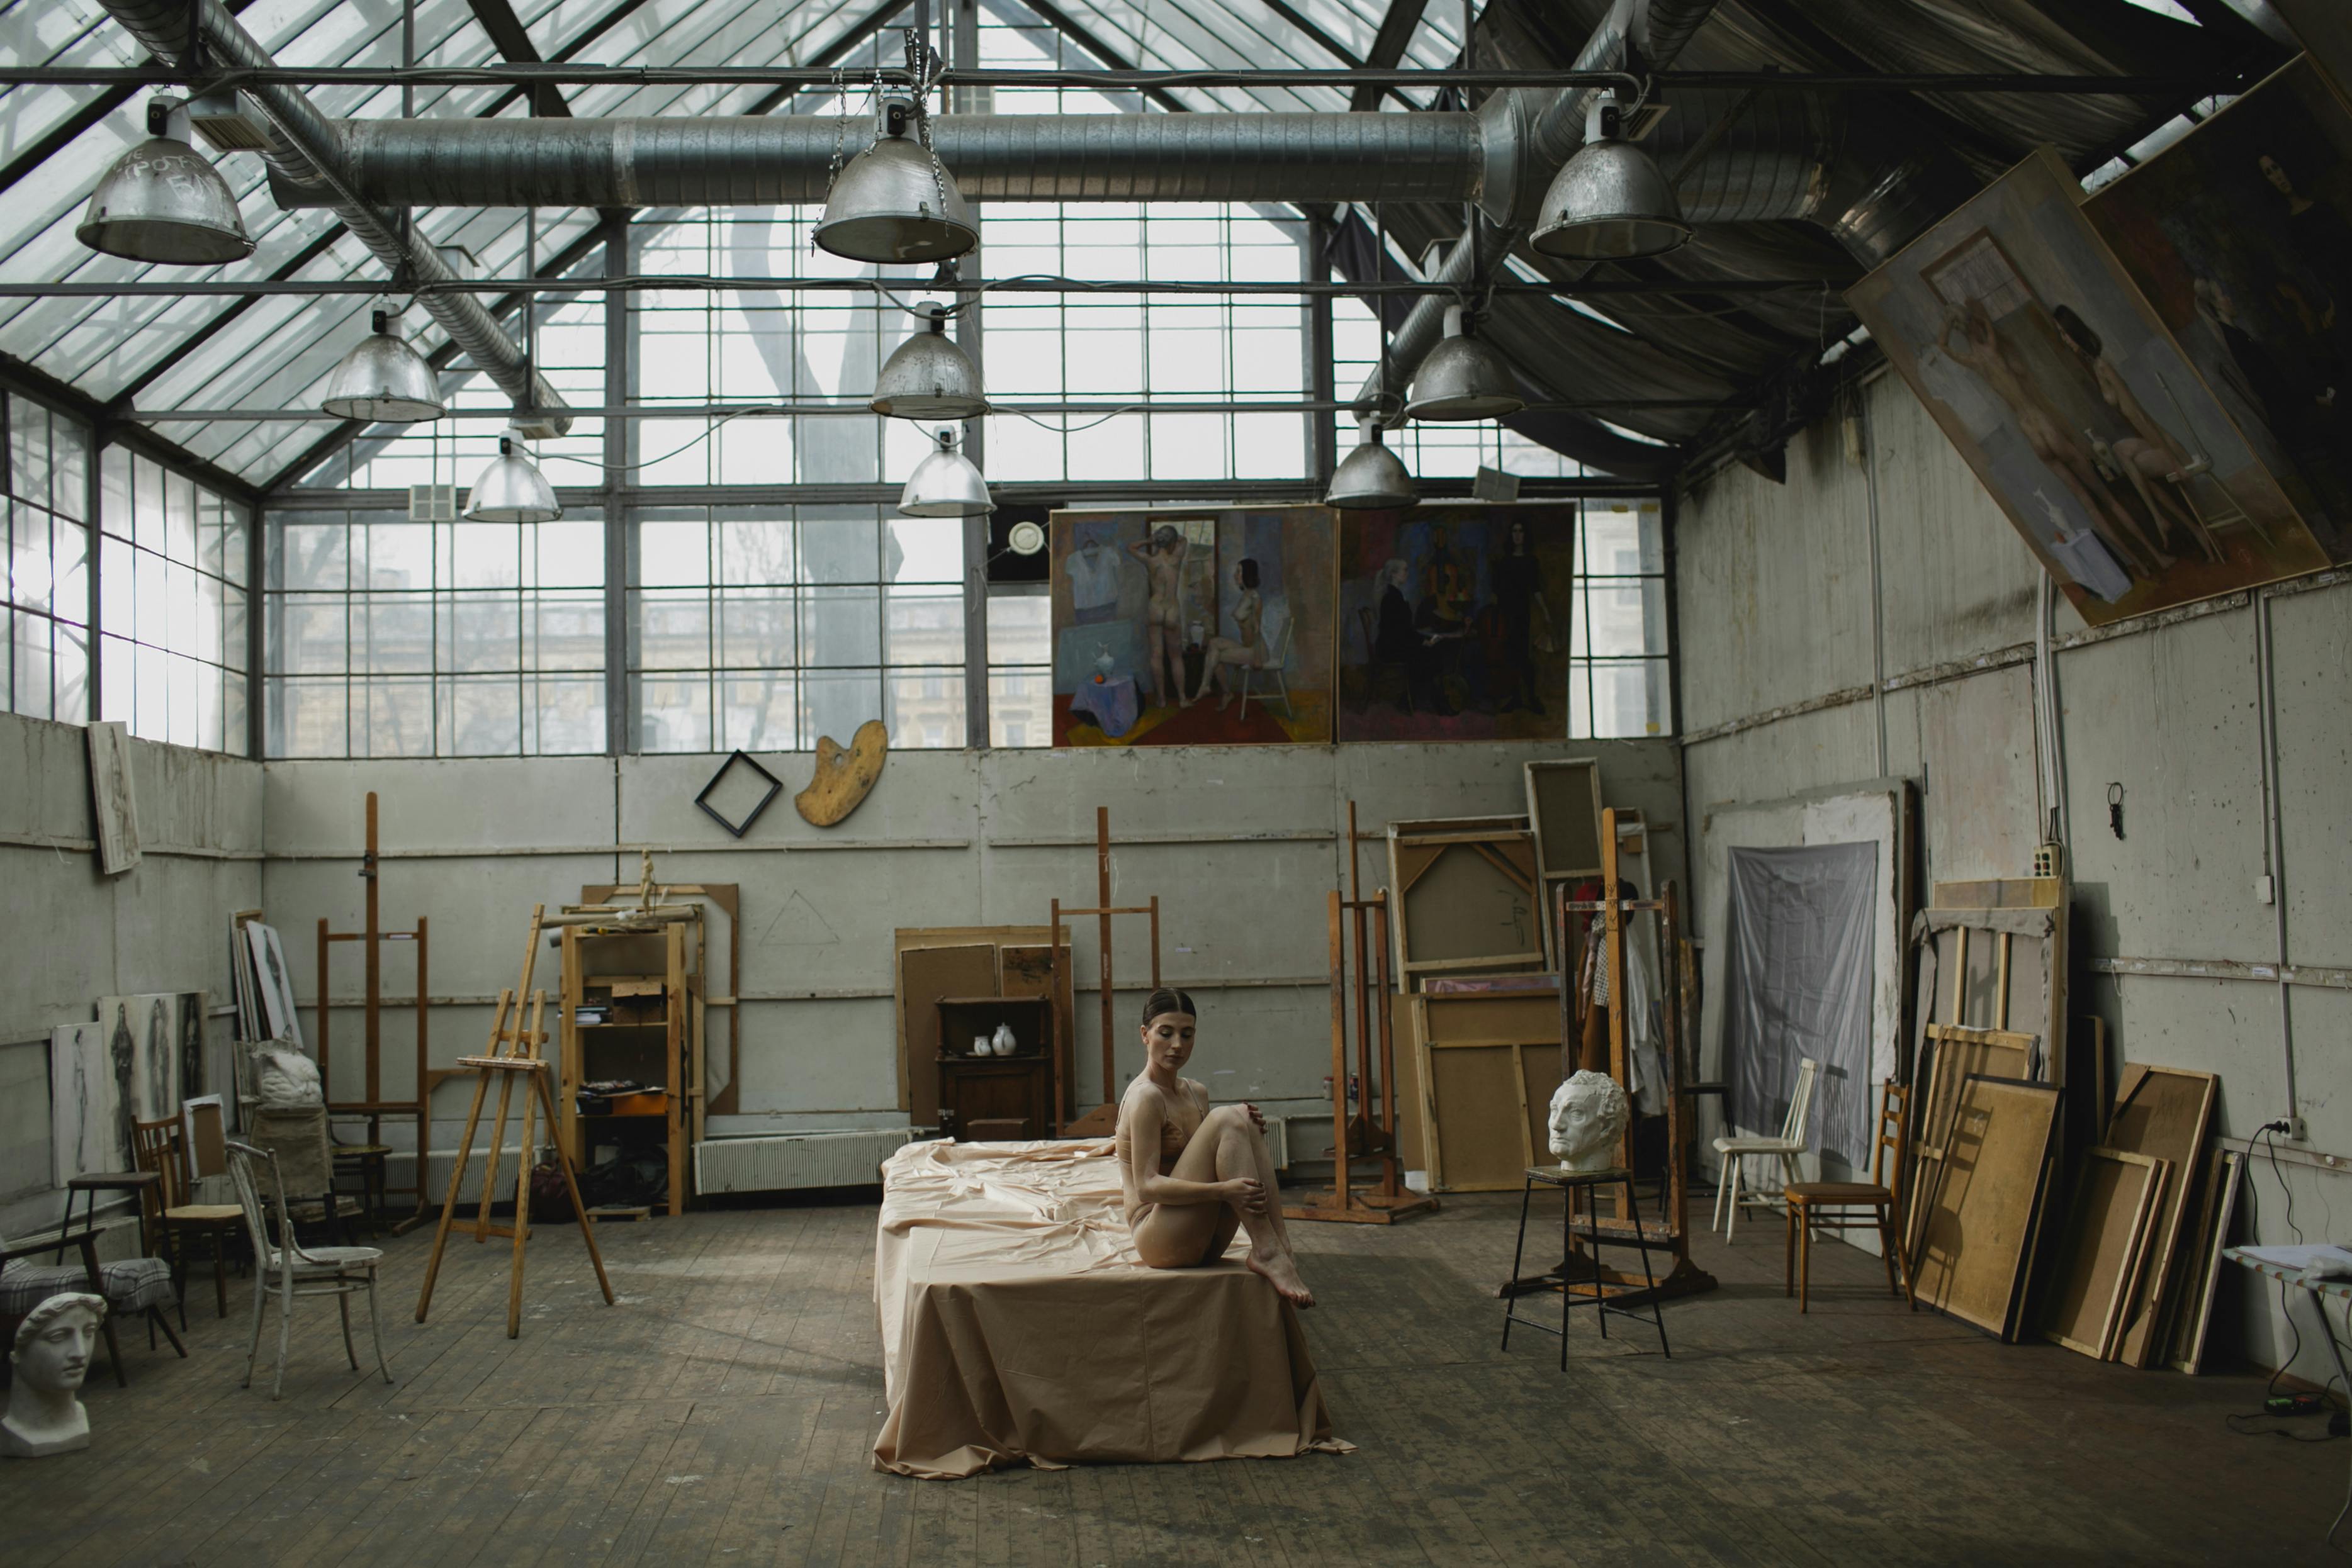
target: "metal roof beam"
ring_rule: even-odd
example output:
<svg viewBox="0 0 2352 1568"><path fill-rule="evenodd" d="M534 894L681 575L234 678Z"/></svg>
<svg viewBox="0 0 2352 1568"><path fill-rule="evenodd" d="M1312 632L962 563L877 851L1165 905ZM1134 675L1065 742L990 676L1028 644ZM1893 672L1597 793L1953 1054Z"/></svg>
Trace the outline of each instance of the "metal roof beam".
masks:
<svg viewBox="0 0 2352 1568"><path fill-rule="evenodd" d="M501 57L516 65L546 64L508 0L467 0L470 10ZM535 115L544 118L570 118L572 111L560 89L553 83L539 82L529 88Z"/></svg>
<svg viewBox="0 0 2352 1568"><path fill-rule="evenodd" d="M1138 68L1072 16L1047 0L1021 0L1023 4L1046 24L1116 72L1134 72ZM1140 89L1145 97L1171 112L1188 112L1191 108L1164 87L1146 84Z"/></svg>
<svg viewBox="0 0 2352 1568"><path fill-rule="evenodd" d="M1373 40L1364 68L1377 71L1393 70L1402 61L1425 9L1427 0L1391 0ZM1349 110L1360 112L1376 110L1382 94L1383 84L1370 80L1358 83L1350 91Z"/></svg>
<svg viewBox="0 0 2352 1568"><path fill-rule="evenodd" d="M222 468L173 441L138 424L112 420L107 408L81 390L12 355L0 352L0 386L62 411L91 426L92 463L100 445L118 444L155 460L248 506L258 506L262 492L249 481ZM100 519L89 518L88 523L96 530Z"/></svg>

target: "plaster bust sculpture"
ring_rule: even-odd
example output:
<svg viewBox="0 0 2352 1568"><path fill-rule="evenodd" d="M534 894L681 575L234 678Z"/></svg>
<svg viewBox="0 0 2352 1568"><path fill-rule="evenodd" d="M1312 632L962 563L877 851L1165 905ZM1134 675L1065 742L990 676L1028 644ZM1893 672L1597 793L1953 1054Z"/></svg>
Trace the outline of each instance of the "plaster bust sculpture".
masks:
<svg viewBox="0 0 2352 1568"><path fill-rule="evenodd" d="M1562 1082L1550 1100L1549 1145L1565 1170L1585 1172L1607 1169L1614 1163L1617 1145L1629 1121L1629 1107L1625 1090L1606 1074L1581 1069Z"/></svg>
<svg viewBox="0 0 2352 1568"><path fill-rule="evenodd" d="M100 1296L70 1292L47 1297L36 1307L16 1331L10 1357L15 1377L5 1419L0 1419L0 1456L38 1458L85 1448L90 1444L87 1413L76 1396L86 1376L107 1304Z"/></svg>

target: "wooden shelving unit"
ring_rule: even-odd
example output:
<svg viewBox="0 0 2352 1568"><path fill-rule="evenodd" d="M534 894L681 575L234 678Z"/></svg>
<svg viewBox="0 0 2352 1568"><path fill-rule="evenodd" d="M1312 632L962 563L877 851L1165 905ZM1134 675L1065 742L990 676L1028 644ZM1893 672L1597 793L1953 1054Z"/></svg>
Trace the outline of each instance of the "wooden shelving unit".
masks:
<svg viewBox="0 0 2352 1568"><path fill-rule="evenodd" d="M1052 1136L1054 1043L1052 1002L1048 997L1016 997L941 998L936 1002L940 1044L939 1058L940 1127L962 1142L975 1137L974 1123L996 1124L986 1132L1016 1140ZM1003 1057L972 1055L968 1049L973 1036L992 1036L1000 1023L1010 1024L1017 1042L1014 1054Z"/></svg>
<svg viewBox="0 0 2352 1568"><path fill-rule="evenodd" d="M578 1168L588 1169L597 1143L640 1146L658 1142L667 1146L669 1214L683 1214L690 1195L691 1145L704 1137L706 1011L703 929L698 909L662 910L658 921L627 909L614 910L609 925L595 923L593 911L566 913L583 922L561 930L562 1009L559 1134ZM641 1095L635 1107L607 1113L583 1113L578 1091L587 1082L627 1078L664 1090L658 1109ZM578 1019L583 1005L607 1004L607 1021L583 1024Z"/></svg>

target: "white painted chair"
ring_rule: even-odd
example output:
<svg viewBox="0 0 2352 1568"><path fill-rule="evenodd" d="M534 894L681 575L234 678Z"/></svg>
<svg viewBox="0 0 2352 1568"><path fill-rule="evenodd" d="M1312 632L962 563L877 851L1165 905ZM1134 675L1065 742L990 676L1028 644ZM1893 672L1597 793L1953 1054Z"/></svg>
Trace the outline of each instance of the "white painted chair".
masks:
<svg viewBox="0 0 2352 1568"><path fill-rule="evenodd" d="M280 1397L295 1297L332 1294L337 1298L347 1356L354 1372L360 1369L352 1335L350 1296L363 1290L368 1299L371 1333L380 1373L387 1385L393 1382L383 1357L376 1301L376 1272L383 1253L380 1249L358 1246L303 1248L295 1238L274 1153L233 1139L227 1143L230 1171L251 1235L256 1268L248 1368L243 1386L251 1387L261 1339L264 1295L276 1296L278 1305L278 1351L271 1398ZM269 1169L268 1202L282 1245L275 1245L256 1168L266 1163Z"/></svg>
<svg viewBox="0 0 2352 1568"><path fill-rule="evenodd" d="M1264 666L1240 666L1241 703L1240 716L1245 720L1248 702L1252 694L1252 678L1257 673L1266 673L1272 676L1286 716L1291 715L1292 709L1286 684L1286 665L1290 653L1293 631L1293 617L1286 613L1281 626L1270 647L1268 660ZM1261 705L1273 699L1261 695Z"/></svg>
<svg viewBox="0 0 2352 1568"><path fill-rule="evenodd" d="M1711 1145L1722 1162L1717 1193L1715 1225L1723 1229L1727 1245L1732 1240L1738 1212L1743 1202L1751 1207L1772 1207L1773 1197L1752 1192L1743 1199L1740 1190L1745 1156L1759 1155L1779 1157L1786 1185L1796 1185L1801 1178L1796 1161L1808 1146L1811 1111L1819 1072L1818 1061L1801 1058L1795 1087L1780 1136L1717 1136Z"/></svg>

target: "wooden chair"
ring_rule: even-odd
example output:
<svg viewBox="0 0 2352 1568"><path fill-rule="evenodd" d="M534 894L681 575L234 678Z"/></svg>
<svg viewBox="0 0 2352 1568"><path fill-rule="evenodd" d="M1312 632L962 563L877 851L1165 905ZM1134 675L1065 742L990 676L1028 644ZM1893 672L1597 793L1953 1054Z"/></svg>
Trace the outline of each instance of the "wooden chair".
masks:
<svg viewBox="0 0 2352 1568"><path fill-rule="evenodd" d="M1745 1157L1751 1155L1776 1156L1780 1163L1784 1186L1801 1180L1796 1160L1809 1147L1810 1114L1818 1082L1819 1061L1801 1058L1797 1080L1780 1136L1717 1136L1711 1145L1722 1162L1717 1189L1716 1223L1723 1227L1727 1245L1733 1240L1738 1213L1741 1206L1769 1206L1769 1198L1751 1192L1744 1200L1739 1191Z"/></svg>
<svg viewBox="0 0 2352 1568"><path fill-rule="evenodd" d="M186 1325L184 1290L187 1269L186 1238L204 1237L209 1244L215 1286L216 1316L226 1318L226 1260L228 1243L243 1222L239 1205L194 1202L181 1119L174 1116L151 1121L135 1121L134 1148L142 1168L153 1171L161 1180L143 1196L144 1223L155 1228L157 1248L168 1264L184 1329Z"/></svg>
<svg viewBox="0 0 2352 1568"><path fill-rule="evenodd" d="M1814 1228L1836 1229L1876 1228L1891 1289L1916 1311L1915 1286L1895 1235L1895 1215L1898 1212L1908 1088L1890 1080L1884 1084L1870 1183L1799 1182L1787 1186L1787 1273L1783 1292L1797 1294L1802 1312L1809 1310L1810 1234Z"/></svg>

